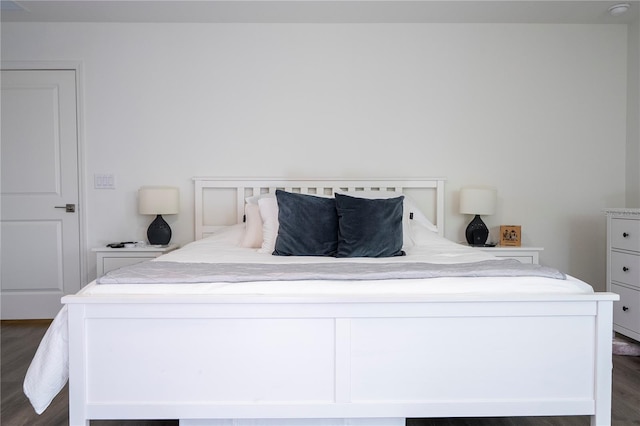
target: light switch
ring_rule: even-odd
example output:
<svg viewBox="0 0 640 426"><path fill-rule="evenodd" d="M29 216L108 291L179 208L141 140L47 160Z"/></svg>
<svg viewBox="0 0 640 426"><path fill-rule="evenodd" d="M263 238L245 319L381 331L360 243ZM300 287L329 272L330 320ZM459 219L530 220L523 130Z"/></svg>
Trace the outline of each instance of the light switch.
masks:
<svg viewBox="0 0 640 426"><path fill-rule="evenodd" d="M94 174L94 185L95 189L115 189L115 178L114 174L107 173L105 174Z"/></svg>

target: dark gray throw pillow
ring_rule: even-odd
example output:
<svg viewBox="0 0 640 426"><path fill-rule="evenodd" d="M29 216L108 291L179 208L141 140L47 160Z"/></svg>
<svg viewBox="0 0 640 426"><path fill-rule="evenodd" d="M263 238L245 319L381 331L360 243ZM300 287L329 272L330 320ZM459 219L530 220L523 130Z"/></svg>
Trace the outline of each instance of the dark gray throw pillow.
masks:
<svg viewBox="0 0 640 426"><path fill-rule="evenodd" d="M358 198L335 193L339 227L337 257L389 257L406 255L402 250L403 240L402 220L403 212L403 202L404 196L386 199L372 199Z"/></svg>
<svg viewBox="0 0 640 426"><path fill-rule="evenodd" d="M338 219L335 199L276 190L276 195L278 206L279 229L273 254L283 256L330 256L335 257L337 249L338 229Z"/></svg>

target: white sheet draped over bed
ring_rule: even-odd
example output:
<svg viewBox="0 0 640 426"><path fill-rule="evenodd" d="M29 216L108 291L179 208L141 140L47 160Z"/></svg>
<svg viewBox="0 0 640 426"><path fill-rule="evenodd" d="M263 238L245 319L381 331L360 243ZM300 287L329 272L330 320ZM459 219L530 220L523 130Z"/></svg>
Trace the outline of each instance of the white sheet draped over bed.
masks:
<svg viewBox="0 0 640 426"><path fill-rule="evenodd" d="M472 279L457 277L425 279L368 280L358 281L329 280L317 281L262 281L238 283L159 284L89 285L80 294L94 295L99 294L157 294L284 295L359 295L450 294L473 293L483 294L504 293L593 293L592 287L585 283L572 277L562 280L533 277L477 277ZM407 263L420 262L436 264L447 264L470 263L496 259L492 254L470 247L452 242L418 225L413 228L413 236L417 244L406 249L407 255L387 258L350 258L275 256L239 246L238 242L242 237L243 225L233 225L213 236L193 242L180 249L157 258L151 261L190 263L260 263L264 264L355 263Z"/></svg>

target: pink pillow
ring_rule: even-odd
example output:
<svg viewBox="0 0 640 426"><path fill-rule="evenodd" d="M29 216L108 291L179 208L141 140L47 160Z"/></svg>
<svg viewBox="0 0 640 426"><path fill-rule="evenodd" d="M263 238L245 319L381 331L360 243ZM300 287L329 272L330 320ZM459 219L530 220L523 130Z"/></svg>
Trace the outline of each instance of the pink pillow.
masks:
<svg viewBox="0 0 640 426"><path fill-rule="evenodd" d="M263 236L263 224L258 204L245 204L245 229L242 241L240 246L247 248L259 248L262 246Z"/></svg>

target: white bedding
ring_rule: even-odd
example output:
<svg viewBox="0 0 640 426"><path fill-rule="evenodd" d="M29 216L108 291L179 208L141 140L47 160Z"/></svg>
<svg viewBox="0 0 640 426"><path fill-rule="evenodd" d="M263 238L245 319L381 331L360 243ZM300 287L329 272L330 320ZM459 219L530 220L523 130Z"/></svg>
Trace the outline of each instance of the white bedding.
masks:
<svg viewBox="0 0 640 426"><path fill-rule="evenodd" d="M239 283L164 284L129 284L125 285L91 284L82 290L80 294L93 295L136 294L207 294L230 295L293 295L297 296L332 295L398 295L530 293L546 294L551 293L567 294L576 293L593 293L593 287L568 275L567 280L536 277L477 277L471 280L467 278L447 278L362 281L263 281ZM239 243L242 237L243 225L233 225L213 236L193 242L180 249L152 260L189 263L261 263L270 264L352 262L366 263L381 262L379 258L345 258L278 256L262 253L255 249L242 248ZM452 242L416 224L411 231L415 245L405 249L407 256L385 258L383 262L422 262L440 264L469 263L495 259L493 255L483 251Z"/></svg>
<svg viewBox="0 0 640 426"><path fill-rule="evenodd" d="M79 292L79 296L148 295L236 295L317 297L322 296L355 296L384 297L462 295L492 295L497 297L514 294L577 294L594 293L591 286L568 275L566 280L535 277L440 278L364 281L305 281L229 283L116 285L90 283ZM36 411L41 414L68 380L67 318L65 306L55 319L37 351L25 378L23 389ZM256 263L366 262L379 262L379 259L363 258L284 257L260 253L255 249L241 248L240 243L243 233L243 225L234 225L211 237L190 243L183 248L159 257L155 261L185 262ZM451 242L424 228L415 225L412 230L413 246L405 249L408 256L385 258L384 262L426 262L443 264L476 262L496 258L486 252Z"/></svg>
<svg viewBox="0 0 640 426"><path fill-rule="evenodd" d="M190 243L179 250L173 251L154 260L160 260L178 262L250 263L263 263L276 264L280 263L347 262L380 262L380 258L343 258L299 256L276 256L259 252L259 250L241 247L240 243L245 226L241 224L227 227L210 237ZM405 249L407 256L401 256L384 258L385 262L424 262L444 264L474 262L496 258L483 251L452 242L425 228L418 224L413 224L411 229L414 245Z"/></svg>

